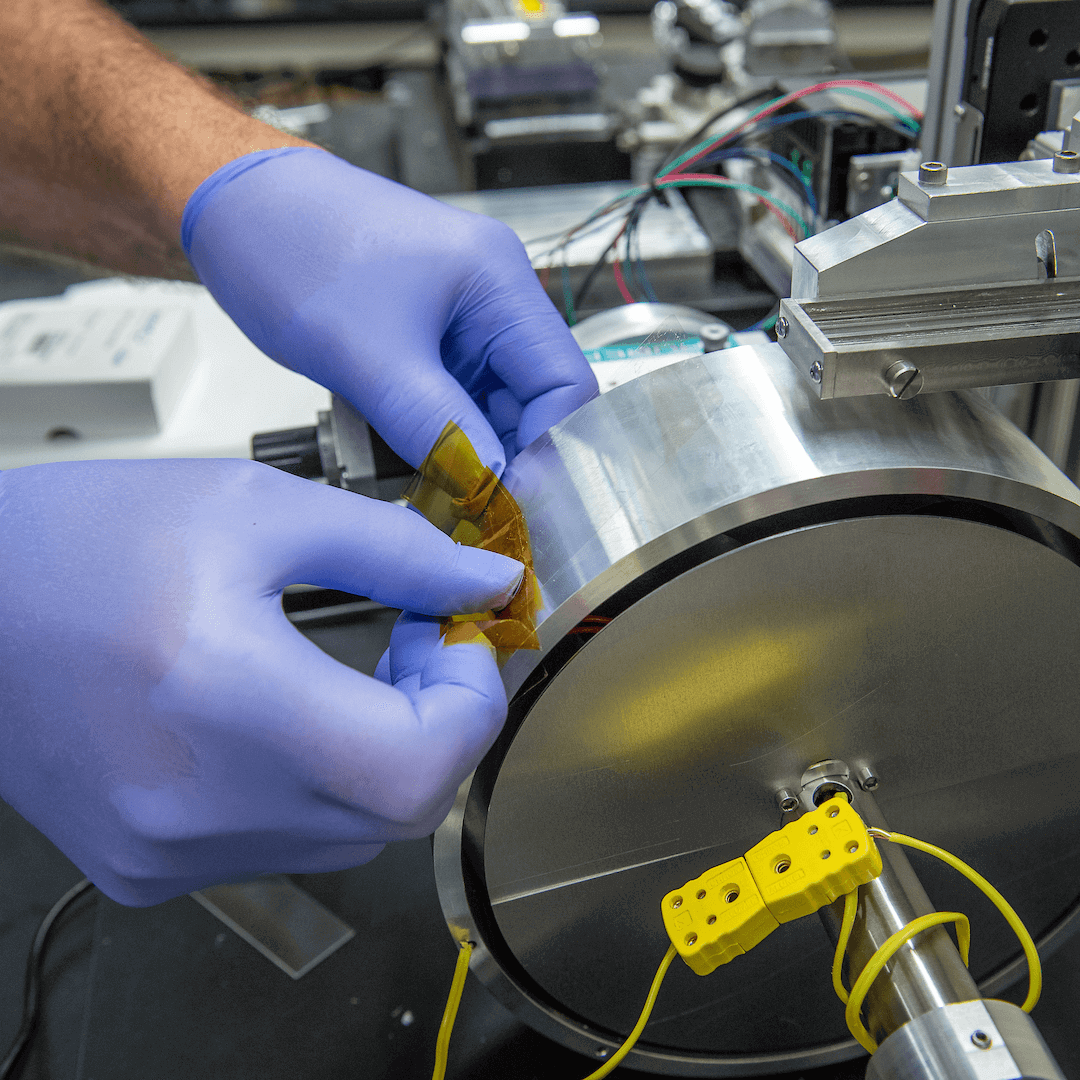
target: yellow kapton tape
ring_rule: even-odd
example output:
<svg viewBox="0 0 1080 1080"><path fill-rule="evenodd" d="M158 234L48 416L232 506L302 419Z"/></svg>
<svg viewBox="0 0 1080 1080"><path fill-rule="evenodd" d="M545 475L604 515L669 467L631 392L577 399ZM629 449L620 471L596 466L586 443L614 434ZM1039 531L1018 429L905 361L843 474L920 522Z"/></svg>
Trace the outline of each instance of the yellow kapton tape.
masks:
<svg viewBox="0 0 1080 1080"><path fill-rule="evenodd" d="M474 641L483 636L495 647L501 664L517 649L539 649L535 620L541 605L539 584L534 573L527 525L518 504L492 470L484 466L464 432L453 422L447 424L402 496L454 541L512 557L525 564L525 577L517 593L504 610L453 616L443 621L441 632L449 645Z"/></svg>

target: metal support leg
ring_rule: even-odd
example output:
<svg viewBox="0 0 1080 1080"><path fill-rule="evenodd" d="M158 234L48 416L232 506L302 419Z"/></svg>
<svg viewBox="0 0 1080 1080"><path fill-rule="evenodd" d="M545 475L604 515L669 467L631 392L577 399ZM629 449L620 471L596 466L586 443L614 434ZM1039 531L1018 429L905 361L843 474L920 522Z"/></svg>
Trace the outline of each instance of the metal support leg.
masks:
<svg viewBox="0 0 1080 1080"><path fill-rule="evenodd" d="M867 1072L867 1080L1065 1080L1028 1015L1015 1006L999 1001L984 1001L944 926L924 932L903 946L871 987L865 1002L867 1028L880 1045ZM883 874L860 889L860 904L847 951L852 980L876 951L893 934L918 917L935 910L902 849L886 842L880 845ZM799 802L804 813L837 794L845 794L868 825L889 829L868 789L877 783L861 782L845 762L829 760L810 767L803 776ZM837 940L843 911L842 900L821 911L829 934ZM863 770L864 777L874 779L870 770Z"/></svg>

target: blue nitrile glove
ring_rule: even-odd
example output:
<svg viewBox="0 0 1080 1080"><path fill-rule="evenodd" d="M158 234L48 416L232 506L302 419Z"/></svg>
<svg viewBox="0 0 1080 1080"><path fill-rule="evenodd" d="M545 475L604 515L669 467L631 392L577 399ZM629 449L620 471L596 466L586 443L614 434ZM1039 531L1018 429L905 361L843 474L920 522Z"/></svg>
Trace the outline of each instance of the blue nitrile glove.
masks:
<svg viewBox="0 0 1080 1080"><path fill-rule="evenodd" d="M183 218L183 245L201 281L251 340L270 357L350 399L401 457L417 467L451 419L464 430L484 463L500 474L505 461L598 392L595 378L564 323L538 283L521 243L505 224L446 205L311 147L256 152L227 164L202 183L189 200Z"/></svg>
<svg viewBox="0 0 1080 1080"><path fill-rule="evenodd" d="M353 866L372 858L386 841L426 835L446 816L457 786L491 744L506 714L506 696L491 651L481 643L443 647L435 623L406 619L392 637L391 658L402 656L400 689L357 673L324 654L290 625L281 609L280 592L287 583L314 583L432 614L501 608L520 580L521 564L490 552L458 546L415 513L244 461L183 460L86 462L31 466L0 475L0 795L47 835L108 895L127 904L150 904L212 883L272 872L318 872Z"/></svg>

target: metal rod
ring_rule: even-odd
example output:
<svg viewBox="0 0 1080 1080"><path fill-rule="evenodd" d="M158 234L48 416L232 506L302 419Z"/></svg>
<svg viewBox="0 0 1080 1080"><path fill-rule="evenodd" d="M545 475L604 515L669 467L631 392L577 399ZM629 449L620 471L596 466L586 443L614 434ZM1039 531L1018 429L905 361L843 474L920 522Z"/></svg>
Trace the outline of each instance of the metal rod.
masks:
<svg viewBox="0 0 1080 1080"><path fill-rule="evenodd" d="M879 1043L904 1024L943 1005L977 999L981 996L944 926L925 932L903 946L872 986L865 1003L867 1028ZM883 865L882 875L860 889L860 902L847 953L849 973L854 980L877 949L893 934L918 917L935 910L902 849L885 841L879 844ZM848 793L853 806L867 824L888 830L888 825L869 792L863 789L845 762L831 760L811 767L803 776L800 796L801 812L809 812L833 793ZM822 918L833 940L837 940L843 911L842 900L821 910Z"/></svg>

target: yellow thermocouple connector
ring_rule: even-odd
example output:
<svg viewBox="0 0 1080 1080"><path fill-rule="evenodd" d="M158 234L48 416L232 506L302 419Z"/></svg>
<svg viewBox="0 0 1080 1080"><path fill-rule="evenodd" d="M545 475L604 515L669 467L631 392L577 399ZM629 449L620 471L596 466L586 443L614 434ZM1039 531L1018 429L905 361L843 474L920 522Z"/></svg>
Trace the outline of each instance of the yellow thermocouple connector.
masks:
<svg viewBox="0 0 1080 1080"><path fill-rule="evenodd" d="M662 905L663 917L668 934L680 956L698 975L705 975L754 947L780 925L768 910L744 858L739 858L711 869L663 898Z"/></svg>
<svg viewBox="0 0 1080 1080"><path fill-rule="evenodd" d="M843 796L833 799L769 836L745 854L746 861L768 908L781 924L810 914L881 874L882 866L880 855L862 820Z"/></svg>
<svg viewBox="0 0 1080 1080"><path fill-rule="evenodd" d="M662 910L666 931L679 954L695 973L705 975L757 945L780 924L805 916L878 876L882 869L881 857L862 820L843 797L837 797L767 837L739 859L717 866L663 897Z"/></svg>

